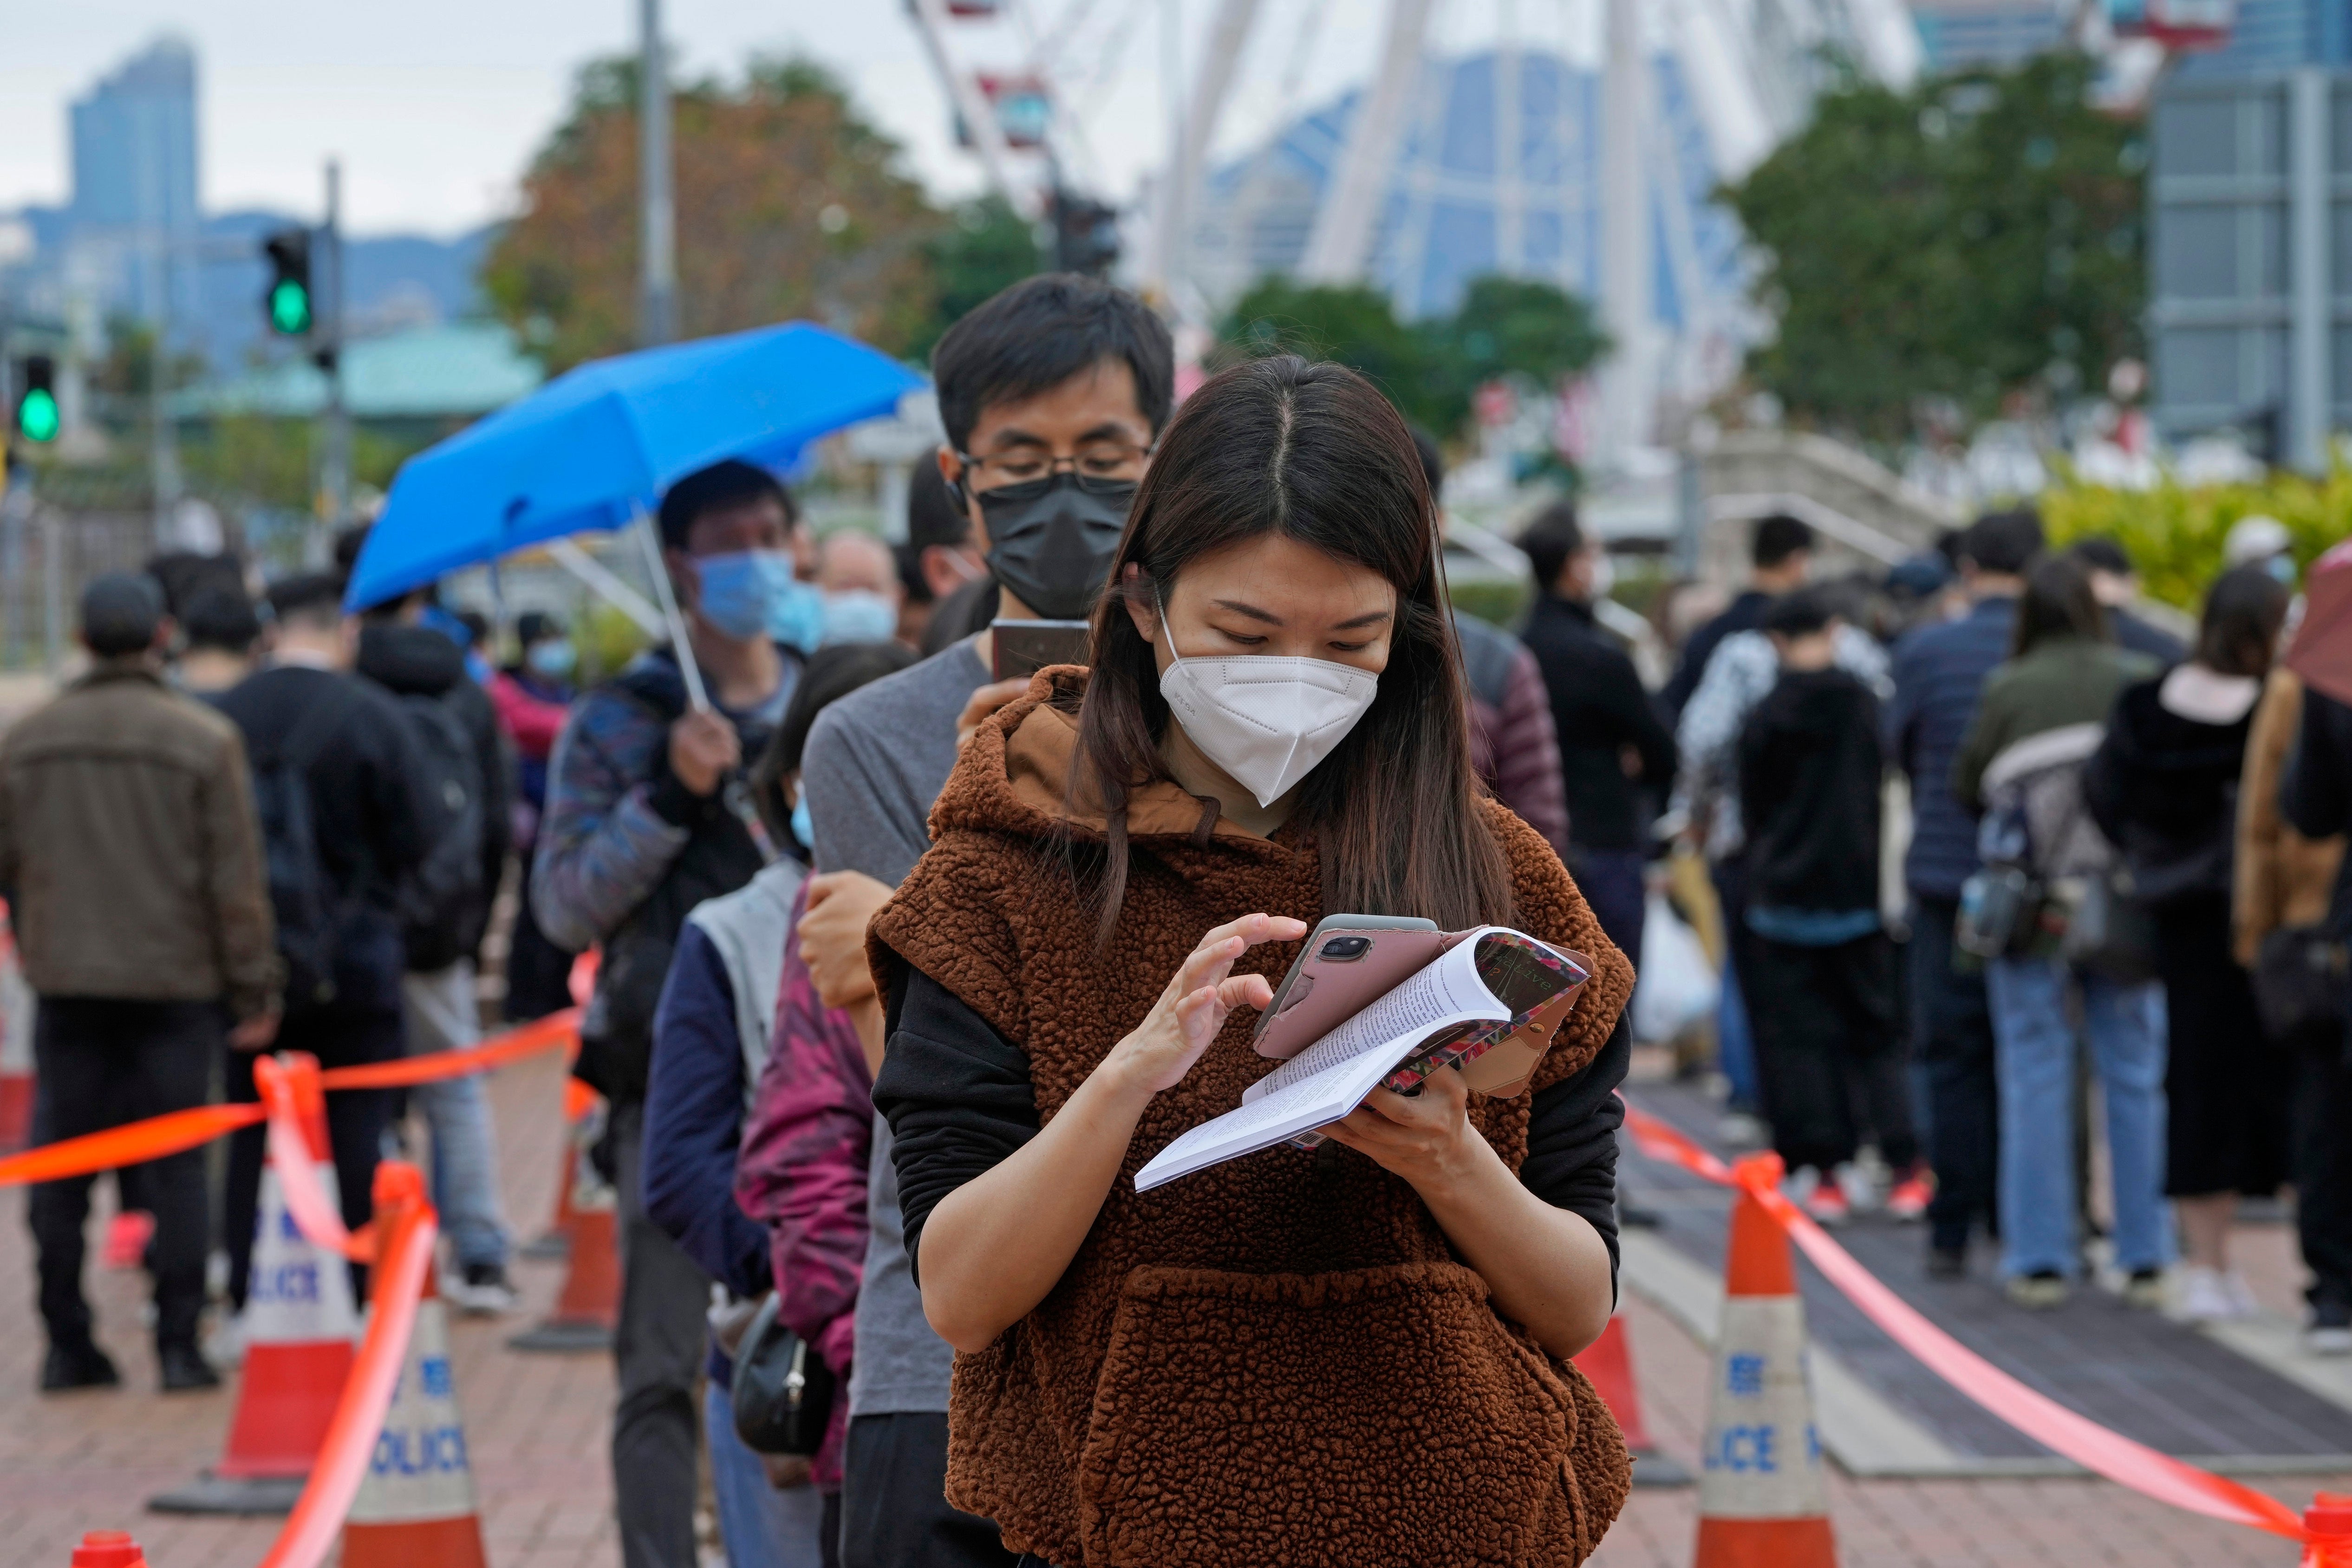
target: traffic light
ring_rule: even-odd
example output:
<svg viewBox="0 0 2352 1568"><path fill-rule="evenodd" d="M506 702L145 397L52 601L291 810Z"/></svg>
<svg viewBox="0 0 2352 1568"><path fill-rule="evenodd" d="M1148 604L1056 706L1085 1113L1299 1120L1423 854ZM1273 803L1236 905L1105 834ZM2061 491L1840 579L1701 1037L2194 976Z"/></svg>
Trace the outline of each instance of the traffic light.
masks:
<svg viewBox="0 0 2352 1568"><path fill-rule="evenodd" d="M59 433L61 419L54 385L55 372L52 358L37 354L19 361L12 381L16 390L12 428L28 441L40 444L54 441Z"/></svg>
<svg viewBox="0 0 2352 1568"><path fill-rule="evenodd" d="M1057 187L1052 194L1050 206L1056 266L1060 270L1097 277L1105 277L1120 256L1120 244L1117 211L1104 204Z"/></svg>
<svg viewBox="0 0 2352 1568"><path fill-rule="evenodd" d="M263 248L273 273L262 303L271 331L287 336L305 336L312 329L314 316L310 258L310 235L307 229L297 227L275 231L265 239Z"/></svg>

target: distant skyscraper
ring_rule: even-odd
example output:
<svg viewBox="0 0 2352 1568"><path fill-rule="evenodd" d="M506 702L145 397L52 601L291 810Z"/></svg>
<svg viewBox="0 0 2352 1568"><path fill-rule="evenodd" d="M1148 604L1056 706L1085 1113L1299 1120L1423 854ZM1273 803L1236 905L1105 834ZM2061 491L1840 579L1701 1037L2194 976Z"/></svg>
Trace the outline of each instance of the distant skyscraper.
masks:
<svg viewBox="0 0 2352 1568"><path fill-rule="evenodd" d="M199 223L195 56L186 41L166 34L125 61L70 107L73 188L71 209L77 226L119 230L157 229L174 235L193 231Z"/></svg>
<svg viewBox="0 0 2352 1568"><path fill-rule="evenodd" d="M1930 69L1948 70L1978 66L2007 67L2062 44L2065 24L2058 0L1914 0L1912 9Z"/></svg>

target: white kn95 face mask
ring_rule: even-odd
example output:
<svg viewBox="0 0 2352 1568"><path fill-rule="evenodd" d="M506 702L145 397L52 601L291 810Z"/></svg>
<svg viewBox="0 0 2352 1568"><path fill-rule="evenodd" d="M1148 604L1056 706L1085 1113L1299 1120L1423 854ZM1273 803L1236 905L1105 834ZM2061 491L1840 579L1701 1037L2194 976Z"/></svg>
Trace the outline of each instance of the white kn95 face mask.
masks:
<svg viewBox="0 0 2352 1568"><path fill-rule="evenodd" d="M1377 676L1339 663L1300 656L1226 656L1187 658L1175 649L1162 605L1161 624L1175 660L1160 677L1160 694L1193 744L1266 808L1297 785L1345 738L1375 699Z"/></svg>

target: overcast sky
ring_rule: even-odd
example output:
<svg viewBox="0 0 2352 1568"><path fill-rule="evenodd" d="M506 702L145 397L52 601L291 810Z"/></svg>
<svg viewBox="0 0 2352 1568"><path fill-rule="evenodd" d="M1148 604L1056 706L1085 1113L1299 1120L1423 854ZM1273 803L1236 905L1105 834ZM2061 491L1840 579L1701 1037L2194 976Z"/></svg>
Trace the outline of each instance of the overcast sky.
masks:
<svg viewBox="0 0 2352 1568"><path fill-rule="evenodd" d="M573 72L583 59L635 47L635 0L404 0L365 6L352 0L5 0L5 47L0 47L0 210L68 196L68 105L124 56L166 27L190 37L199 54L203 202L209 211L257 204L299 212L316 208L324 157L343 159L347 222L354 232L455 234L510 211L524 164L562 112ZM952 146L943 99L900 0L666 0L665 29L688 73L736 69L751 52L811 54L842 72L863 108L907 148L913 171L943 195L977 189L979 170ZM1196 63L1215 0L1026 0L1026 16L1040 32L1077 16L1054 78L1082 127L1081 160L1097 188L1123 198L1164 154L1168 123L1165 62L1171 11L1184 69ZM1375 51L1381 0L1267 0L1219 142L1244 145L1282 117L1365 77ZM1434 41L1445 50L1488 46L1505 19L1525 43L1591 56L1598 0L1440 0ZM973 63L1014 63L1026 54L1024 30L1011 22L958 29Z"/></svg>

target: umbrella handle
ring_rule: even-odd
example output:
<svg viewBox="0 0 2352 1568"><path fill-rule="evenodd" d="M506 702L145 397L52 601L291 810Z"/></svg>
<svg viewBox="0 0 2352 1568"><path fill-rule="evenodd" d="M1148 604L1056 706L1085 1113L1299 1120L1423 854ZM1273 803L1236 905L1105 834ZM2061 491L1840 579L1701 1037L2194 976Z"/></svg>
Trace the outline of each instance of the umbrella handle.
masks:
<svg viewBox="0 0 2352 1568"><path fill-rule="evenodd" d="M662 554L657 527L653 517L641 509L637 512L636 531L646 558L656 598L686 685L691 707L698 711L710 712L711 706L694 654Z"/></svg>

